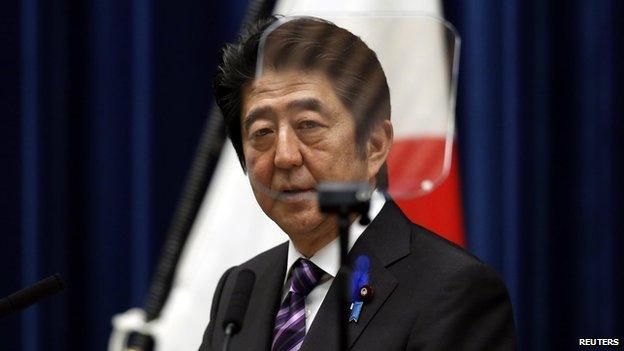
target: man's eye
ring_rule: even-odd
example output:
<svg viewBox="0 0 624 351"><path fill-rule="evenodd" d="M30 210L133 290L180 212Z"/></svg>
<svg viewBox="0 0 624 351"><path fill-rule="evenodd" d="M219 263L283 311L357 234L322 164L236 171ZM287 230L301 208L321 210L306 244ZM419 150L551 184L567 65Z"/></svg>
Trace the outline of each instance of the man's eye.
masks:
<svg viewBox="0 0 624 351"><path fill-rule="evenodd" d="M271 129L267 128L263 128L258 130L253 133L253 137L260 137L265 136L271 133L272 132Z"/></svg>
<svg viewBox="0 0 624 351"><path fill-rule="evenodd" d="M315 128L319 126L319 124L313 121L310 120L306 120L299 123L298 126L299 129L310 129Z"/></svg>

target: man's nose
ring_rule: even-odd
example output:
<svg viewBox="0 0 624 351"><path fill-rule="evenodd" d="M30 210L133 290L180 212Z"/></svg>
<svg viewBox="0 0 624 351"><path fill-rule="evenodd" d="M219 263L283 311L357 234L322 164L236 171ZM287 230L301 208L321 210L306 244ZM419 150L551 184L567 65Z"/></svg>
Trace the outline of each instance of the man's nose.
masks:
<svg viewBox="0 0 624 351"><path fill-rule="evenodd" d="M302 156L299 147L299 141L295 133L289 128L282 128L278 134L274 163L277 168L288 169L301 166L302 164Z"/></svg>

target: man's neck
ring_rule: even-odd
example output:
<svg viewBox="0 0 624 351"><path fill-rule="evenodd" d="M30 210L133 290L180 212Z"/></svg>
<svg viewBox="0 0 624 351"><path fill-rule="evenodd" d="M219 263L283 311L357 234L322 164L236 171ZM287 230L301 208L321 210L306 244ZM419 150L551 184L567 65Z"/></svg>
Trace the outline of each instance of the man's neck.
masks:
<svg viewBox="0 0 624 351"><path fill-rule="evenodd" d="M334 239L316 249L313 253L309 252L307 254L301 251L295 246L295 242L291 239L289 242L287 265L288 269L301 257L305 257L309 259L318 266L334 277L340 267L339 256L340 245L334 234ZM348 252L352 248L366 229L368 225L361 225L358 221L354 221L351 225L349 232ZM386 200L381 193L375 193L373 196L369 213L371 220L374 220L381 210ZM289 278L287 273L285 279Z"/></svg>
<svg viewBox="0 0 624 351"><path fill-rule="evenodd" d="M295 234L289 236L296 249L307 258L314 256L314 254L333 241L338 235L338 228L336 218L333 214L329 220L324 222L320 227L316 228L314 232L301 234ZM376 190L373 194L373 198L371 200L371 208L369 214L371 220L374 219L381 209L386 201L382 193ZM358 218L357 214L351 214L349 224L353 225L354 221Z"/></svg>
<svg viewBox="0 0 624 351"><path fill-rule="evenodd" d="M327 245L337 237L337 231L336 220L333 218L323 223L323 228L317 228L316 233L295 234L290 236L291 239L296 249L307 258L311 257L318 251Z"/></svg>

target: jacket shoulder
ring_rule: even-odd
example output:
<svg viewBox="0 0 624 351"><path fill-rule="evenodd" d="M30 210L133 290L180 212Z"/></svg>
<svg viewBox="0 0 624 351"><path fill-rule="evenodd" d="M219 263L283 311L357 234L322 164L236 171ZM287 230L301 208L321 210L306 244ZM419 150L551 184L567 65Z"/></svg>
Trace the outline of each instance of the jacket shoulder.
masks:
<svg viewBox="0 0 624 351"><path fill-rule="evenodd" d="M477 264L484 264L481 260L469 252L464 248L433 232L417 224L411 223L412 231L411 252L426 255L439 260L442 262L468 265Z"/></svg>
<svg viewBox="0 0 624 351"><path fill-rule="evenodd" d="M286 257L288 250L288 243L287 241L263 252L240 264L237 268L240 269L246 268L250 269L261 268L274 264L276 260Z"/></svg>
<svg viewBox="0 0 624 351"><path fill-rule="evenodd" d="M435 345L435 349L496 350L514 350L516 343L515 329L511 302L506 286L497 272L461 247L422 227L414 225L414 234L412 238L410 259L421 266L417 273L411 275L413 281L418 281L420 286L427 286L421 298L434 308L424 307L419 310L418 317L412 329L408 348L419 348L419 345ZM473 333L465 334L465 327L470 319Z"/></svg>
<svg viewBox="0 0 624 351"><path fill-rule="evenodd" d="M417 224L411 223L410 249L410 259L425 271L439 282L468 273L469 276L478 277L487 277L492 280L501 282L499 284L504 286L498 273L488 265L462 247L423 227Z"/></svg>

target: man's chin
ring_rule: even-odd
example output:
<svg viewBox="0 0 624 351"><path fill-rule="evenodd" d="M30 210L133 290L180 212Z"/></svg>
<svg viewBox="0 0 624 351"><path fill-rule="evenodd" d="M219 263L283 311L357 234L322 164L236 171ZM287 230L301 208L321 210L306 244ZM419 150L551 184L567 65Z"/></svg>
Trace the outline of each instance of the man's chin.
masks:
<svg viewBox="0 0 624 351"><path fill-rule="evenodd" d="M281 216L275 220L279 227L290 236L295 235L300 236L311 235L317 231L317 230L326 219L325 215L318 213L311 213L306 215L296 214Z"/></svg>

